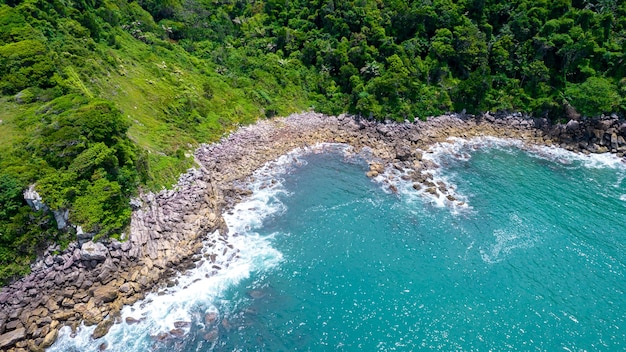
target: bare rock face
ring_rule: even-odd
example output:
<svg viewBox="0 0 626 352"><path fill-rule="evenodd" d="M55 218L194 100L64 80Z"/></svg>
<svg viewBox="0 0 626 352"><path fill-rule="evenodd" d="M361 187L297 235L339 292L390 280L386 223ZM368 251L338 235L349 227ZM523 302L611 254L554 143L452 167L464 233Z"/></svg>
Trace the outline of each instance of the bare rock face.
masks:
<svg viewBox="0 0 626 352"><path fill-rule="evenodd" d="M81 246L81 250L80 254L81 260L86 261L90 261L94 260L100 262L98 261L103 261L107 258L108 254L108 250L104 244L100 243L95 243L92 241L88 241Z"/></svg>

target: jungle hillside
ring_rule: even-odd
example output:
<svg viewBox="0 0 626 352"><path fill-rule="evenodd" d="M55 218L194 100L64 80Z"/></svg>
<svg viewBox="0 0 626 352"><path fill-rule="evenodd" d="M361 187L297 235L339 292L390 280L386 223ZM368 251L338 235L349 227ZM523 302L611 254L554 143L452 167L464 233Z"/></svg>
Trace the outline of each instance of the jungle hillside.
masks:
<svg viewBox="0 0 626 352"><path fill-rule="evenodd" d="M517 111L554 121L616 113L622 117L626 111L626 0L513 0L419 1L397 0L103 0L0 0L0 285L25 274L39 251L54 243L60 248L76 238L76 226L99 239L126 237L131 215L129 200L141 190L157 190L175 183L178 175L194 165L193 150L200 143L216 141L236 127L265 118L310 109L329 114L350 113L378 120L412 121L447 112ZM32 185L46 205L36 210L28 206L22 193ZM72 226L60 226L53 213L66 213Z"/></svg>

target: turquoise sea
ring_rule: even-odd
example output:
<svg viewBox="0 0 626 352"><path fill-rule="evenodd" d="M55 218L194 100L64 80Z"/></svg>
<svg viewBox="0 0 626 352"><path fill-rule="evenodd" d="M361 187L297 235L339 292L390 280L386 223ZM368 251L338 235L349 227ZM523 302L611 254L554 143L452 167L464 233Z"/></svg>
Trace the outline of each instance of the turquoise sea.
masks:
<svg viewBox="0 0 626 352"><path fill-rule="evenodd" d="M104 338L94 341L88 338L94 327L82 327L73 335L66 327L52 351L112 350L117 351L391 351L437 350L484 351L614 351L626 349L626 163L610 155L584 156L556 148L524 148L519 141L488 139L456 140L437 146L423 156L440 165L434 172L435 181L443 181L465 205L459 206L414 190L411 183L400 179L399 171L390 169L387 176L394 177L399 193L390 192L382 177L376 180L366 178L367 164L343 146L326 146L313 152L296 151L267 166L256 174L252 196L227 215L231 243L240 252L227 264L225 257L218 275L211 275L214 263L207 263L179 278L179 284L123 310L123 318ZM142 321L131 325L122 321L128 316Z"/></svg>

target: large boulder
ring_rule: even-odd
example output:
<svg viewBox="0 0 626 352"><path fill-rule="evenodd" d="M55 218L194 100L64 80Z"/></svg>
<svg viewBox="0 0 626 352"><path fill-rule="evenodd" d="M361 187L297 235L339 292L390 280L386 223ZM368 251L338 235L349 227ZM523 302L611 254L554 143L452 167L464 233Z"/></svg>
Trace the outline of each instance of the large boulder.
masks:
<svg viewBox="0 0 626 352"><path fill-rule="evenodd" d="M57 329L53 329L47 334L46 334L40 346L42 348L47 348L51 346L54 342L56 339L58 335L58 331Z"/></svg>
<svg viewBox="0 0 626 352"><path fill-rule="evenodd" d="M6 333L2 335L0 335L0 348L10 347L18 341L19 341L25 338L26 334L26 329L24 328L19 328L12 331Z"/></svg>
<svg viewBox="0 0 626 352"><path fill-rule="evenodd" d="M108 286L103 286L96 288L92 290L92 294L96 302L108 303L113 301L117 298L118 294L118 288L111 285L106 285Z"/></svg>
<svg viewBox="0 0 626 352"><path fill-rule="evenodd" d="M397 159L403 161L405 161L412 157L413 153L411 147L405 144L399 144L395 146L396 158Z"/></svg>
<svg viewBox="0 0 626 352"><path fill-rule="evenodd" d="M92 339L97 339L102 337L107 334L109 330L114 323L113 319L109 318L99 323L95 329L92 335Z"/></svg>
<svg viewBox="0 0 626 352"><path fill-rule="evenodd" d="M100 243L94 243L93 241L89 241L84 243L81 247L81 251L80 255L82 260L87 261L95 260L98 261L103 261L107 258L108 250L104 244Z"/></svg>
<svg viewBox="0 0 626 352"><path fill-rule="evenodd" d="M573 132L578 130L580 126L580 123L576 120L570 120L566 125L566 130L570 132Z"/></svg>

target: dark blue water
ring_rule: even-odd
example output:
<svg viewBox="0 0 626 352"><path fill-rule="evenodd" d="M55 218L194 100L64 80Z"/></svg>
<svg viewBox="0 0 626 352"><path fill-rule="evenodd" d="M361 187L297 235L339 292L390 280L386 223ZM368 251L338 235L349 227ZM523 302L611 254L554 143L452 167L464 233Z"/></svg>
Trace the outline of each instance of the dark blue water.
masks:
<svg viewBox="0 0 626 352"><path fill-rule="evenodd" d="M343 351L476 350L623 350L626 346L626 180L626 168L616 159L606 156L588 158L555 149L542 149L529 153L503 142L477 146L460 142L427 156L443 166L435 174L456 188L455 193L468 204L457 212L413 191L410 185L399 185L400 195L388 192L364 175L368 166L357 159L347 159L341 152L304 155L300 166L291 165L272 189L256 184L256 198L237 210L235 218L243 242L249 235L253 244L242 250L246 274L225 279L217 292L210 281L185 298L193 302L184 306L192 323L184 339L171 338L160 342L137 331L130 335L124 323L115 326L107 341L109 348L141 346L127 341L132 336L156 350L320 351L335 350ZM215 319L206 319L205 312L215 312ZM148 318L144 330L154 331ZM181 310L169 308L163 316ZM270 210L258 218L265 205ZM149 309L140 314L151 317Z"/></svg>

